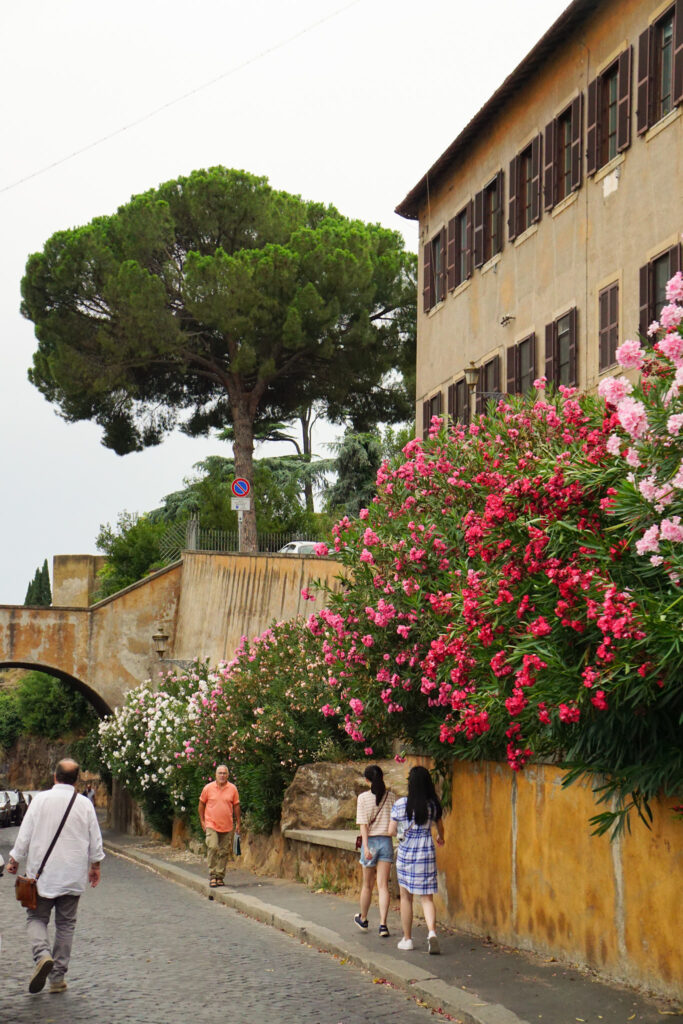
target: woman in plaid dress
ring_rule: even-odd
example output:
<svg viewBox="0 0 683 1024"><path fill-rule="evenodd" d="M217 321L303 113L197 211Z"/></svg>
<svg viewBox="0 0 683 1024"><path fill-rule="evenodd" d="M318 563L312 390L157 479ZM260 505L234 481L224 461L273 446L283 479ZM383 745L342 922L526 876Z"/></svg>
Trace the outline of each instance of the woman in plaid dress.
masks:
<svg viewBox="0 0 683 1024"><path fill-rule="evenodd" d="M423 913L428 929L428 949L430 954L438 954L440 950L435 930L435 911L433 896L437 889L437 878L435 848L432 836L432 826L436 826L438 846L444 844L444 833L441 804L436 794L431 777L427 769L421 766L415 766L410 771L408 778L408 797L397 800L392 809L390 832L394 836L402 825L404 831L396 859L397 873L400 889L400 908L403 937L397 947L402 950L412 950L413 895L420 895Z"/></svg>

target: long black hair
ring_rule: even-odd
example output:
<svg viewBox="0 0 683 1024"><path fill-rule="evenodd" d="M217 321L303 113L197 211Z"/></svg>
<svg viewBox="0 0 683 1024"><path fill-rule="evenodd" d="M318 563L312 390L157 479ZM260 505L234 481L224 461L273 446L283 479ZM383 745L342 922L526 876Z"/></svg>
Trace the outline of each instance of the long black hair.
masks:
<svg viewBox="0 0 683 1024"><path fill-rule="evenodd" d="M371 791L375 796L377 806L378 807L386 792L386 786L384 782L382 769L377 765L371 765L365 768L364 776L371 784Z"/></svg>
<svg viewBox="0 0 683 1024"><path fill-rule="evenodd" d="M442 817L442 806L436 793L432 779L428 770L422 766L414 766L410 771L408 777L408 793L406 809L406 814L409 821L415 820L416 825L425 825L429 819L431 811L431 819L437 821Z"/></svg>

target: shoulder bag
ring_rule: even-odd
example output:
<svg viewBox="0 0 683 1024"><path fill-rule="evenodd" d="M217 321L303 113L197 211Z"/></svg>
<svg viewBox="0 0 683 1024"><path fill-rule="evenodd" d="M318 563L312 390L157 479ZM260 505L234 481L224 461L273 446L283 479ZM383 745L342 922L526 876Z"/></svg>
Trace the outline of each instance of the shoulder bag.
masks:
<svg viewBox="0 0 683 1024"><path fill-rule="evenodd" d="M75 790L59 826L44 856L35 878L17 875L15 882L15 897L25 909L33 910L37 909L37 882L54 847L70 812L77 795Z"/></svg>
<svg viewBox="0 0 683 1024"><path fill-rule="evenodd" d="M388 790L387 788L383 799L370 822L368 824L368 829L370 828L378 816L382 809L386 800L388 794ZM361 850L362 846L362 835L356 837L355 850Z"/></svg>

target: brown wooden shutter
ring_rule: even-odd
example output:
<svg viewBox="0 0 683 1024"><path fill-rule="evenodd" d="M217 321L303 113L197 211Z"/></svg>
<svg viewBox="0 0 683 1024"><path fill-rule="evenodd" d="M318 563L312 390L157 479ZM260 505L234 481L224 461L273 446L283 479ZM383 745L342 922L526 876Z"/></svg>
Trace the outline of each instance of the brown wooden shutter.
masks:
<svg viewBox="0 0 683 1024"><path fill-rule="evenodd" d="M456 218L452 218L448 223L447 248L447 261L446 265L447 271L447 286L449 291L453 290L456 285Z"/></svg>
<svg viewBox="0 0 683 1024"><path fill-rule="evenodd" d="M448 385L447 396L447 414L450 422L453 423L456 419L456 410L455 393L456 391L455 384Z"/></svg>
<svg viewBox="0 0 683 1024"><path fill-rule="evenodd" d="M503 247L503 221L504 199L504 174L501 169L496 176L496 201L497 203L495 215L495 237L493 241L492 251L492 255L501 251Z"/></svg>
<svg viewBox="0 0 683 1024"><path fill-rule="evenodd" d="M602 290L599 294L599 369L603 371L609 364L609 288Z"/></svg>
<svg viewBox="0 0 683 1024"><path fill-rule="evenodd" d="M681 269L681 246L679 242L669 250L669 279Z"/></svg>
<svg viewBox="0 0 683 1024"><path fill-rule="evenodd" d="M474 265L476 269L484 263L484 189L475 194L474 201Z"/></svg>
<svg viewBox="0 0 683 1024"><path fill-rule="evenodd" d="M485 409L485 405L486 401L483 396L483 367L480 366L475 395L475 411L477 415L481 414Z"/></svg>
<svg viewBox="0 0 683 1024"><path fill-rule="evenodd" d="M554 119L546 125L543 156L544 174L544 209L547 211L551 210L555 204L556 184L557 180L555 142L556 123Z"/></svg>
<svg viewBox="0 0 683 1024"><path fill-rule="evenodd" d="M442 229L438 236L437 241L441 251L441 271L439 275L439 279L436 283L436 301L442 301L446 295L446 270L447 248L446 230Z"/></svg>
<svg viewBox="0 0 683 1024"><path fill-rule="evenodd" d="M587 163L586 170L587 176L592 176L598 168L599 152L598 107L599 85L599 79L595 78L589 83L587 91L587 119L586 142L586 153Z"/></svg>
<svg viewBox="0 0 683 1024"><path fill-rule="evenodd" d="M501 359L499 355L495 356L494 369L493 392L500 394L501 392Z"/></svg>
<svg viewBox="0 0 683 1024"><path fill-rule="evenodd" d="M434 304L433 294L432 279L431 252L431 243L427 243L423 249L423 311L426 312L430 310Z"/></svg>
<svg viewBox="0 0 683 1024"><path fill-rule="evenodd" d="M632 68L632 47L630 46L619 56L618 69L618 97L617 120L617 152L621 152L629 147L631 139L631 90Z"/></svg>
<svg viewBox="0 0 683 1024"><path fill-rule="evenodd" d="M612 364L616 358L616 350L618 346L619 320L619 283L614 283L611 287L609 293L609 308L608 312L610 324L609 325L610 330L608 344L608 355L609 363Z"/></svg>
<svg viewBox="0 0 683 1024"><path fill-rule="evenodd" d="M571 191L575 191L580 188L582 180L582 161L583 95L581 92L573 101L571 107Z"/></svg>
<svg viewBox="0 0 683 1024"><path fill-rule="evenodd" d="M650 264L647 264L639 269L639 316L638 331L645 336L652 318L650 314L651 296L651 283L652 273Z"/></svg>
<svg viewBox="0 0 683 1024"><path fill-rule="evenodd" d="M511 242L516 238L518 221L517 212L517 196L518 157L516 157L510 162L509 171L509 194L508 217L508 237Z"/></svg>
<svg viewBox="0 0 683 1024"><path fill-rule="evenodd" d="M555 355L556 323L550 323L545 326L545 376L549 384L555 382Z"/></svg>
<svg viewBox="0 0 683 1024"><path fill-rule="evenodd" d="M425 440L428 436L430 424L430 404L429 400L423 402L423 437Z"/></svg>
<svg viewBox="0 0 683 1024"><path fill-rule="evenodd" d="M530 367L532 380L536 378L537 373L536 364L536 339L535 332L532 332L529 338L530 348Z"/></svg>
<svg viewBox="0 0 683 1024"><path fill-rule="evenodd" d="M569 312L569 386L576 387L578 383L577 353L578 349L578 312L575 306Z"/></svg>
<svg viewBox="0 0 683 1024"><path fill-rule="evenodd" d="M532 140L531 151L532 189L531 216L531 222L535 223L539 221L541 217L541 208L542 204L541 189L541 184L542 164L541 160L542 148L542 134L540 133Z"/></svg>
<svg viewBox="0 0 683 1024"><path fill-rule="evenodd" d="M473 254L474 244L473 240L474 232L473 224L474 212L474 203L471 199L466 208L466 238L467 242L466 259L466 278L471 278L473 271Z"/></svg>
<svg viewBox="0 0 683 1024"><path fill-rule="evenodd" d="M683 102L683 0L676 0L674 19L674 53L673 76L673 104L677 105Z"/></svg>
<svg viewBox="0 0 683 1024"><path fill-rule="evenodd" d="M507 383L506 390L508 395L512 395L516 394L518 390L517 383L517 361L518 349L516 345L508 348L506 356L507 360Z"/></svg>
<svg viewBox="0 0 683 1024"><path fill-rule="evenodd" d="M637 106L637 134L641 135L646 132L650 124L650 108L652 92L652 63L651 56L653 32L651 27L639 35L638 50Z"/></svg>
<svg viewBox="0 0 683 1024"><path fill-rule="evenodd" d="M443 411L443 396L440 390L432 399L432 416L441 416Z"/></svg>

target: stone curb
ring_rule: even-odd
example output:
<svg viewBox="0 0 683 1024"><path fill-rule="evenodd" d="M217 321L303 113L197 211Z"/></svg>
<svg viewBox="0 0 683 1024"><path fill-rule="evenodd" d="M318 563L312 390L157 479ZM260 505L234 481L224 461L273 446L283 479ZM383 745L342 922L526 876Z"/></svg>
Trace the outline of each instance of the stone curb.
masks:
<svg viewBox="0 0 683 1024"><path fill-rule="evenodd" d="M423 969L392 956L374 955L369 956L366 948L356 941L342 937L333 930L306 920L298 914L265 902L255 897L240 893L227 887L213 891L215 901L243 913L253 919L276 928L305 943L340 957L378 977L384 978L432 1009L441 1009L466 1024L529 1024L501 1004L485 1003L470 993L448 984ZM210 890L207 882L195 874L175 865L157 859L137 849L105 840L104 847L113 854L134 861L183 886L208 897Z"/></svg>

